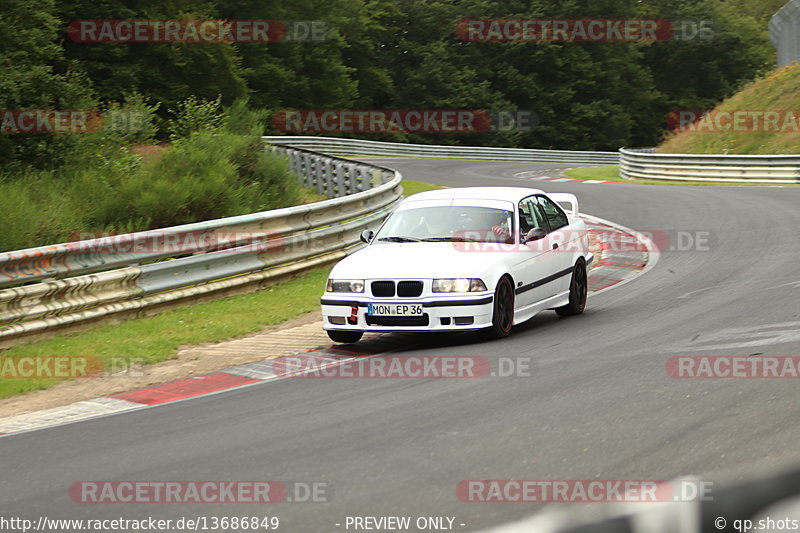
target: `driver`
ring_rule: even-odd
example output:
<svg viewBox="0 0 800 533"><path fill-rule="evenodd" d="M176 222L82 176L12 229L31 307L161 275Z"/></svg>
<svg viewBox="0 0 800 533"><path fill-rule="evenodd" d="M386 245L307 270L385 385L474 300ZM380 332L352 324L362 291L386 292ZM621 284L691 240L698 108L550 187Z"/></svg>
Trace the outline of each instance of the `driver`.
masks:
<svg viewBox="0 0 800 533"><path fill-rule="evenodd" d="M491 210L489 217L489 222L487 225L491 227L491 231L506 241L510 240L512 236L511 225L511 213L507 211L495 210Z"/></svg>

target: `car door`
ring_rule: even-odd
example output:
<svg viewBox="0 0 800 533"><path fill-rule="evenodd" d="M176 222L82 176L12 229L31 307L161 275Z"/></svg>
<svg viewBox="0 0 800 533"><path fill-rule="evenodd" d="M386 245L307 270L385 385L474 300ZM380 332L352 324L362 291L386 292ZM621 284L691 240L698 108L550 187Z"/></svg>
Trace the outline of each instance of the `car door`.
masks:
<svg viewBox="0 0 800 533"><path fill-rule="evenodd" d="M550 231L545 213L539 205L537 197L533 195L520 200L518 208L519 226L520 230L518 245L515 252L517 256L514 265L513 274L516 284L516 290L517 308L527 307L556 294L548 279L557 269L556 260L557 254L547 239ZM531 230L539 230L545 235L541 238L525 242L526 234Z"/></svg>
<svg viewBox="0 0 800 533"><path fill-rule="evenodd" d="M549 297L568 290L571 278L571 270L573 266L573 253L570 251L576 249L571 241L579 236L569 224L569 218L559 205L549 198L543 195L536 195L537 204L547 221L549 232L542 245L553 253L548 263L552 270L548 275L555 278L548 285Z"/></svg>

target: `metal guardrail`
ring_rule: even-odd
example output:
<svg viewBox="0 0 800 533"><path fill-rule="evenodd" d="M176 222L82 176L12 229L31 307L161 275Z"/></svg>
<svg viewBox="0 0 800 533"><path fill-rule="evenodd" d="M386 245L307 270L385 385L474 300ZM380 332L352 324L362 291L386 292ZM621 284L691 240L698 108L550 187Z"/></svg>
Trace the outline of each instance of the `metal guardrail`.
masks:
<svg viewBox="0 0 800 533"><path fill-rule="evenodd" d="M305 136L266 136L266 140L271 143L305 149L337 156L443 158L493 160L500 161L538 161L599 164L618 164L619 156L618 152L603 152L525 149L489 147L471 147L411 144L340 138Z"/></svg>
<svg viewBox="0 0 800 533"><path fill-rule="evenodd" d="M320 151L314 151L297 146L291 146L290 164L295 173L301 177L301 183L305 186L315 188L319 194L323 194L330 198L345 196L369 189L376 181L385 182L392 178L396 171L378 166L360 163L350 160L333 157L320 157ZM288 147L276 143L272 148L280 152L285 153ZM334 156L337 154L328 154Z"/></svg>
<svg viewBox="0 0 800 533"><path fill-rule="evenodd" d="M653 153L652 149L636 150L622 148L620 152L620 175L627 179L633 179L735 183L793 184L800 183L800 155L706 155Z"/></svg>
<svg viewBox="0 0 800 533"><path fill-rule="evenodd" d="M360 245L358 237L362 229L379 224L391 211L401 197L401 174L391 169L314 152L369 156L459 157L498 160L554 160L602 164L615 162L611 157L619 157L622 177L642 179L770 183L800 183L800 156L735 156L660 154L647 150L621 149L619 153L583 152L415 145L317 137L265 137L274 144L270 149L286 155L304 185L313 187L330 200L305 205L167 228L0 253L0 347L7 346L22 338L120 314L133 313L174 302L197 300L213 293L229 291L340 259Z"/></svg>
<svg viewBox="0 0 800 533"><path fill-rule="evenodd" d="M777 66L781 68L788 65L794 61L800 61L800 0L789 0L771 19L769 25L770 40L777 51Z"/></svg>
<svg viewBox="0 0 800 533"><path fill-rule="evenodd" d="M597 164L619 164L621 177L628 179L744 183L787 184L800 183L800 155L713 155L663 154L655 153L654 148L636 149L621 149L617 152L582 152L514 149L485 147L458 147L422 145L321 137L297 136L267 136L266 140L275 144L317 151L332 154L365 157L414 157L482 159L504 161L555 161Z"/></svg>
<svg viewBox="0 0 800 533"><path fill-rule="evenodd" d="M794 469L750 478L746 481L717 490L715 486L707 496L694 498L688 501L609 503L602 507L586 507L555 511L546 511L523 520L482 530L486 533L717 533L721 531L751 531L760 530L777 531L785 528L774 524L781 519L800 520L800 470ZM758 520L764 520L767 525L760 525ZM773 526L769 525L768 518L772 518Z"/></svg>
<svg viewBox="0 0 800 533"><path fill-rule="evenodd" d="M287 156L305 185L313 186L331 199L316 203L154 230L0 253L0 347L11 345L21 338L124 313L136 313L149 307L204 297L218 291L228 291L335 261L360 246L359 236L362 230L379 224L402 198L401 174L391 169L285 147L275 147L277 151Z"/></svg>

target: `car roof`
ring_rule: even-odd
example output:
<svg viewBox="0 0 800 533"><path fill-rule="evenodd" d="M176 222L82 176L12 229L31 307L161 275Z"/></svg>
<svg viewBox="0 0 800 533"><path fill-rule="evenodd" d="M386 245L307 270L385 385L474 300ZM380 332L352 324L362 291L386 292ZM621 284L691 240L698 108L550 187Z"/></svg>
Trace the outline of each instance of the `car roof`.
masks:
<svg viewBox="0 0 800 533"><path fill-rule="evenodd" d="M510 201L515 203L524 198L534 194L546 194L538 189L519 187L466 187L464 188L450 188L428 191L412 195L405 199L402 203L424 200L470 199L481 200L501 200Z"/></svg>

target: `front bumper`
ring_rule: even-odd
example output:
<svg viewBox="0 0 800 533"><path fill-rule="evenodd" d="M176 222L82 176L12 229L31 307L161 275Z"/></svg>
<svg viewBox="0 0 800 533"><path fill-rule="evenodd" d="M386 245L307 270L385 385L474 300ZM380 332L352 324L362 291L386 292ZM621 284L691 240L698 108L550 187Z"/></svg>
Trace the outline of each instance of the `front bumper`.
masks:
<svg viewBox="0 0 800 533"><path fill-rule="evenodd" d="M487 291L478 293L458 294L451 296L443 296L412 298L382 298L340 293L326 293L321 300L321 306L325 330L343 330L369 332L402 332L469 331L492 326L493 302L493 292ZM423 305L423 317L373 317L366 315L369 303L378 304L395 303Z"/></svg>

